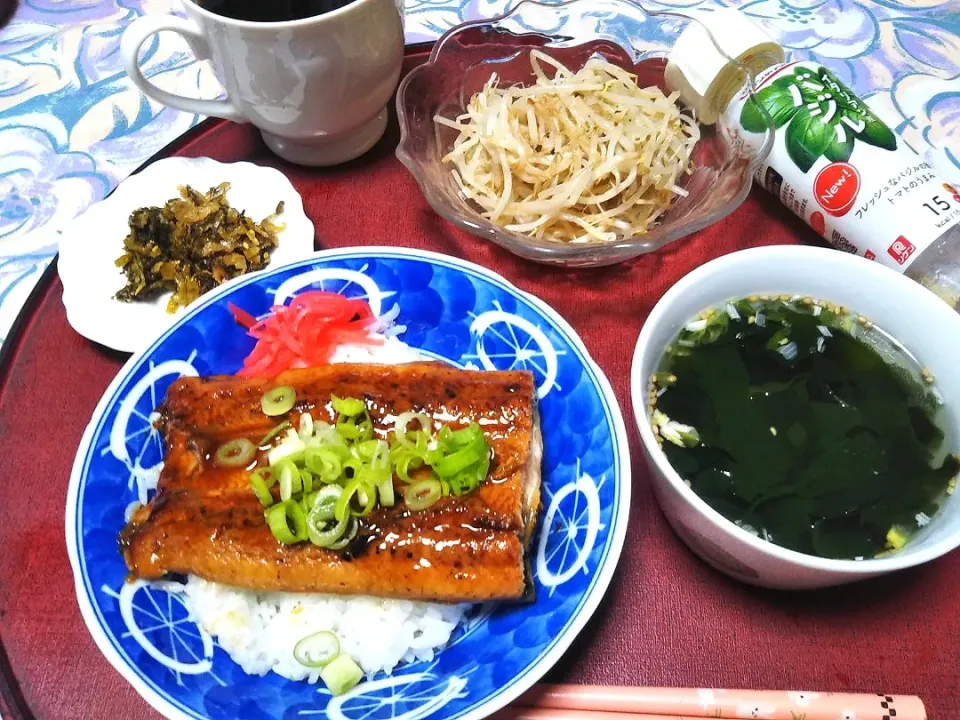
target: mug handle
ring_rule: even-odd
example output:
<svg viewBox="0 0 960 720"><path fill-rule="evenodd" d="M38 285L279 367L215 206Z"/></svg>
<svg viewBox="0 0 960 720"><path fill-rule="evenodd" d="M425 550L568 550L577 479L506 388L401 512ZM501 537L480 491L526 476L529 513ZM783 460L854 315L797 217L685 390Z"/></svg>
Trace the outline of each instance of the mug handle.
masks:
<svg viewBox="0 0 960 720"><path fill-rule="evenodd" d="M243 121L244 117L238 108L229 100L208 100L188 97L168 92L156 86L145 77L140 68L138 58L141 47L151 35L168 29L183 36L198 55L209 57L209 45L201 30L195 23L188 19L170 15L162 16L142 16L129 25L123 34L121 42L121 54L125 68L134 84L148 96L161 103L170 107L192 113L223 118L235 121Z"/></svg>

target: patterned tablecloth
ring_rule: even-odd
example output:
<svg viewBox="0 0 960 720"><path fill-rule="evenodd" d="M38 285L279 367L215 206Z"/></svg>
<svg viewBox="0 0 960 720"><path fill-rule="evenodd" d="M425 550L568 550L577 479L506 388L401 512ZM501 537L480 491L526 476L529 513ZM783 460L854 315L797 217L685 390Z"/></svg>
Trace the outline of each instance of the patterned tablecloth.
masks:
<svg viewBox="0 0 960 720"><path fill-rule="evenodd" d="M42 272L56 254L58 236L83 209L107 195L115 185L149 157L203 118L167 108L136 91L120 66L119 45L123 29L141 13L181 12L176 0L22 0L11 23L0 31L0 343ZM901 135L906 143L936 165L947 180L960 183L960 1L949 0L734 0L734 4L765 26L794 59L814 59L828 66L853 88ZM143 53L145 74L161 87L184 95L215 97L222 91L208 63L196 63L180 37L165 32L147 44ZM431 41L462 20L497 15L516 0L406 0L406 30L408 43ZM715 0L644 0L645 7L682 9L714 4Z"/></svg>

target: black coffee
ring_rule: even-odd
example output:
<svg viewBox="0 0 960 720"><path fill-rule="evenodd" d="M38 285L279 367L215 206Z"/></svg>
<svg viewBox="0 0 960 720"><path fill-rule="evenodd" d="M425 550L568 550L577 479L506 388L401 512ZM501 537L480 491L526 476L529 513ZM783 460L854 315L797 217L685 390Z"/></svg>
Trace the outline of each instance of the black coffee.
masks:
<svg viewBox="0 0 960 720"><path fill-rule="evenodd" d="M207 10L225 17L240 20L258 22L279 22L304 19L335 10L348 4L353 0L200 0L199 4Z"/></svg>

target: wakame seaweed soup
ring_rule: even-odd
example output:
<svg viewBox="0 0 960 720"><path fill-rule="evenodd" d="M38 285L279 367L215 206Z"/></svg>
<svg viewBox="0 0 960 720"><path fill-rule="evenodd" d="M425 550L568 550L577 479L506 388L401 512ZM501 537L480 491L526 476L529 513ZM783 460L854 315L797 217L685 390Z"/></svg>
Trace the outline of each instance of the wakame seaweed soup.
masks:
<svg viewBox="0 0 960 720"><path fill-rule="evenodd" d="M898 343L867 321L840 308L811 299L747 298L707 312L687 325L667 351L650 390L654 429L671 465L709 505L730 520L765 539L794 550L828 558L867 558L897 549L933 516L945 494L952 494L960 462L945 447L942 403L934 388L934 378Z"/></svg>

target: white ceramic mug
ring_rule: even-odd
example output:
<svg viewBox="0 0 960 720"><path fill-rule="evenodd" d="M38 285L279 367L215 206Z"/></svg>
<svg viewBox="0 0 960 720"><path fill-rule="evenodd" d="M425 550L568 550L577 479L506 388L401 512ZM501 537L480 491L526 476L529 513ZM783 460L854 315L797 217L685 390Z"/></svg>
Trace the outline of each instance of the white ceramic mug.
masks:
<svg viewBox="0 0 960 720"><path fill-rule="evenodd" d="M402 20L395 0L354 0L343 7L301 20L276 22L240 21L214 13L193 0L183 0L187 18L168 15L144 16L134 21L124 33L121 49L126 69L135 84L147 95L168 106L193 113L249 122L259 128L268 147L283 159L302 165L334 165L360 156L380 139L387 125L387 105L397 85L402 65L404 41ZM169 29L185 37L199 60L211 59L228 94L224 101L189 98L160 89L144 76L138 64L139 49L152 34Z"/></svg>

